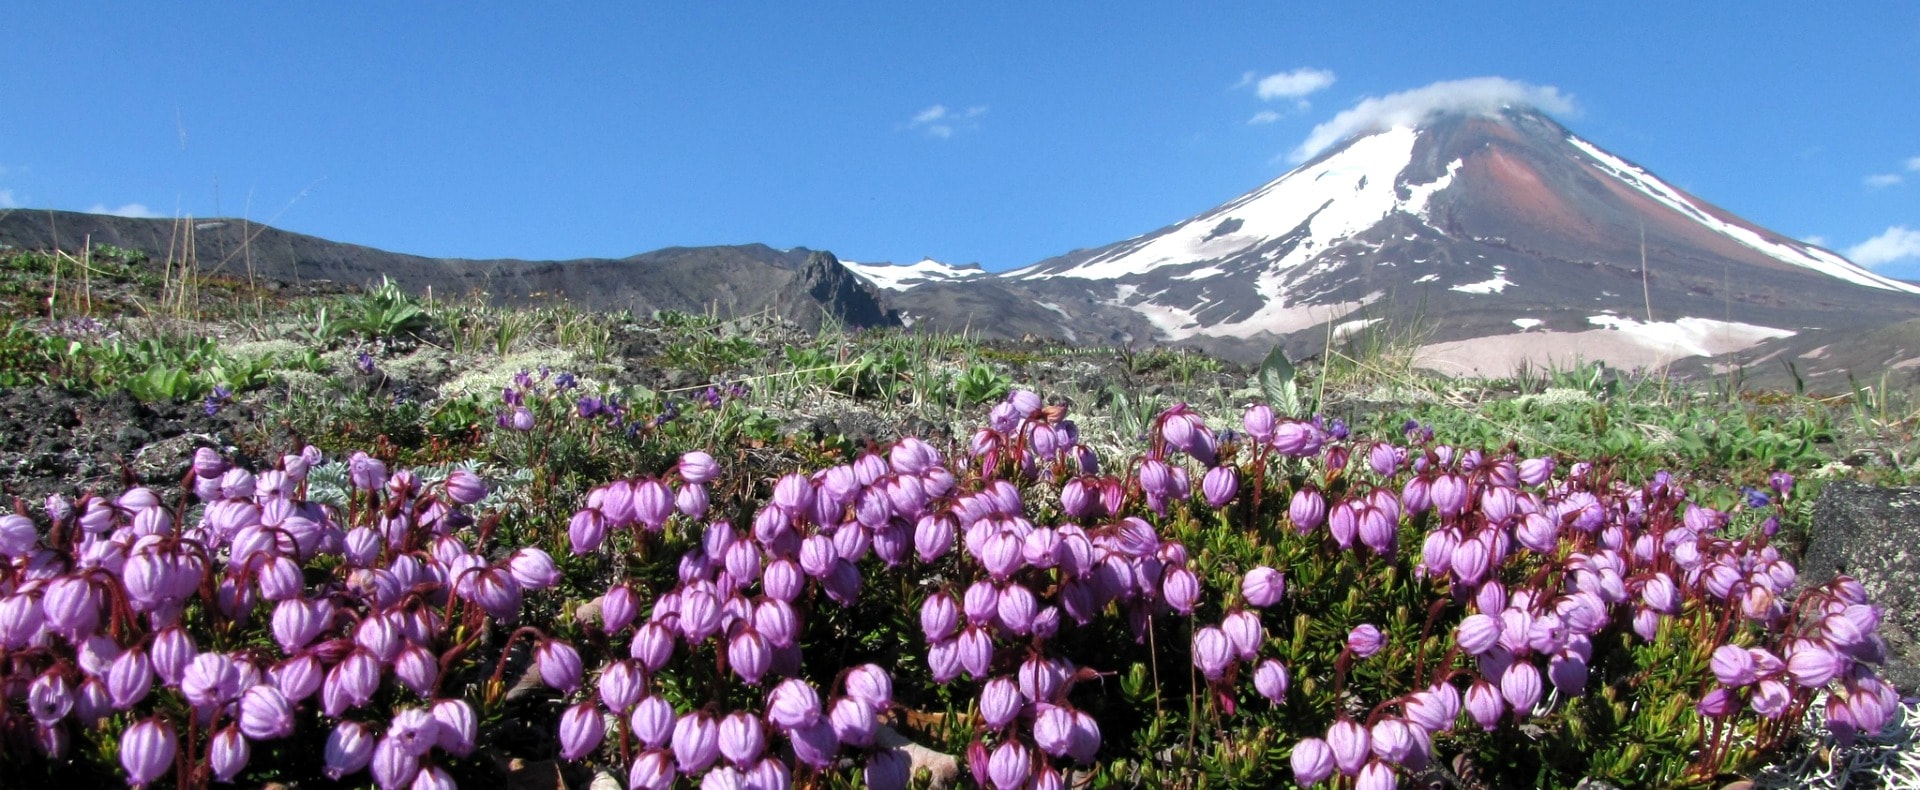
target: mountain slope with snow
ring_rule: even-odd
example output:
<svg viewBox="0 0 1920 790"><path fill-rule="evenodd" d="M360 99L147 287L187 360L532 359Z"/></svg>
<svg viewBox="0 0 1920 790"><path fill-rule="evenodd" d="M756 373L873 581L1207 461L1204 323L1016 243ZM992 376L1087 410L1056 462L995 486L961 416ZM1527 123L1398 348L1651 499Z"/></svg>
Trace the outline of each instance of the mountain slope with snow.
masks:
<svg viewBox="0 0 1920 790"><path fill-rule="evenodd" d="M1876 275L1822 249L1768 231L1686 193L1527 107L1437 112L1352 136L1265 185L1187 220L1103 247L1070 253L1001 275L889 295L932 325L982 324L978 303L963 310L946 304L967 288L975 301L1011 310L1016 302L1046 305L1062 328L1052 334L1099 335L1119 343L1184 342L1252 360L1278 342L1299 354L1319 353L1336 327L1414 330L1446 355L1471 354L1475 343L1520 349L1556 345L1636 364L1727 354L1816 330L1864 328L1920 315L1920 286Z"/></svg>

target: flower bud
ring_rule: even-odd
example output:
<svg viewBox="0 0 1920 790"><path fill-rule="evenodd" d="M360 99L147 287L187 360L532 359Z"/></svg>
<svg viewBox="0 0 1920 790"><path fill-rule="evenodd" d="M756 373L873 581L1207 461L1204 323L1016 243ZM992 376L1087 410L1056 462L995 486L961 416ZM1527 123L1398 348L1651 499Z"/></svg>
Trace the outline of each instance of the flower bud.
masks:
<svg viewBox="0 0 1920 790"><path fill-rule="evenodd" d="M596 750L604 738L604 724L598 707L590 702L582 702L568 708L561 714L558 731L561 757L566 760L573 761L579 760Z"/></svg>

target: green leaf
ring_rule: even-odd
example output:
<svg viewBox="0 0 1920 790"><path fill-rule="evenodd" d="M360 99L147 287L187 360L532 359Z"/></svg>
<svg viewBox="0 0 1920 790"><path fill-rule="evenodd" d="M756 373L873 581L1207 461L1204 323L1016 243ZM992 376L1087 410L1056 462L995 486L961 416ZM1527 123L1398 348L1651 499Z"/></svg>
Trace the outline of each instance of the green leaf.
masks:
<svg viewBox="0 0 1920 790"><path fill-rule="evenodd" d="M1257 373L1260 387L1269 404L1287 416L1298 416L1301 411L1295 379L1296 369L1287 357L1282 346L1276 344L1262 363Z"/></svg>

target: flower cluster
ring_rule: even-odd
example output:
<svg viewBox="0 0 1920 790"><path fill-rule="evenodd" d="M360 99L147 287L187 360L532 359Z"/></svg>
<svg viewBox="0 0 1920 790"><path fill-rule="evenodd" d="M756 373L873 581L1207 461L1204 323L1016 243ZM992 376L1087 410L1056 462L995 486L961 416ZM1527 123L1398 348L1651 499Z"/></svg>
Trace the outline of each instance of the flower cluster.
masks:
<svg viewBox="0 0 1920 790"><path fill-rule="evenodd" d="M318 710L327 724L324 771L335 779L367 769L381 788L454 786L433 755L466 756L479 738L476 713L467 700L441 697L441 672L469 647L451 636L487 616L516 617L522 592L551 586L559 577L552 560L536 548L521 548L495 563L470 546L473 521L463 510L486 495L486 484L467 471L430 484L359 452L345 462L354 489L346 515L304 498L306 476L323 458L311 447L258 474L232 467L211 449L197 451L184 486L198 502L165 503L150 488L132 488L116 497L49 498L44 532L24 512L0 517L0 554L9 559L0 578L0 682L27 699L27 717L0 709L0 729L29 737L41 752L58 759L74 751L74 742L108 720L129 722L118 736L118 758L133 786L146 786L176 773L180 785L233 781L248 765L252 744L292 737L304 709ZM421 703L392 713L368 707L383 685L404 689ZM240 628L262 629L272 638L256 643L231 637Z"/></svg>

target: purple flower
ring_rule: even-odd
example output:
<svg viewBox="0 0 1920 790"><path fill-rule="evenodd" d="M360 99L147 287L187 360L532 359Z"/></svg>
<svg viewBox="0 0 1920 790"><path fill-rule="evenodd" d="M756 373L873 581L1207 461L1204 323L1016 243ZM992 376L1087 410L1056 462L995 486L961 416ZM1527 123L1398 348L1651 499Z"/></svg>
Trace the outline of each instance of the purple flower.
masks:
<svg viewBox="0 0 1920 790"><path fill-rule="evenodd" d="M659 623L650 622L639 627L630 648L630 656L638 661L647 672L658 672L671 658L675 649L675 639L671 631Z"/></svg>
<svg viewBox="0 0 1920 790"><path fill-rule="evenodd" d="M1369 755L1370 749L1370 736L1366 728L1348 719L1342 718L1329 727L1326 738L1326 742L1331 752L1334 763L1344 775L1355 776Z"/></svg>
<svg viewBox="0 0 1920 790"><path fill-rule="evenodd" d="M164 775L173 764L177 745L177 737L172 725L158 719L144 719L129 727L121 736L119 747L120 762L127 772L130 784L136 787L145 787Z"/></svg>
<svg viewBox="0 0 1920 790"><path fill-rule="evenodd" d="M1483 678L1475 681L1469 688L1465 696L1465 706L1470 716L1487 731L1495 729L1505 711L1505 704L1500 690Z"/></svg>
<svg viewBox="0 0 1920 790"><path fill-rule="evenodd" d="M579 653L569 644L556 640L545 640L534 653L542 681L551 688L570 694L581 686L583 668Z"/></svg>
<svg viewBox="0 0 1920 790"><path fill-rule="evenodd" d="M1482 655L1497 645L1503 630L1499 620L1487 614L1477 613L1463 619L1455 632L1456 641L1464 652L1476 656Z"/></svg>
<svg viewBox="0 0 1920 790"><path fill-rule="evenodd" d="M772 658L772 648L765 637L751 628L742 628L728 641L727 652L729 667L734 674L749 685L758 685L761 679L771 666Z"/></svg>
<svg viewBox="0 0 1920 790"><path fill-rule="evenodd" d="M672 748L679 770L687 774L696 774L705 770L718 759L718 729L712 718L703 712L695 712L682 717L673 725Z"/></svg>
<svg viewBox="0 0 1920 790"><path fill-rule="evenodd" d="M1794 643L1792 651L1786 662L1786 671L1796 683L1806 688L1820 688L1845 670L1844 659L1822 639L1803 639Z"/></svg>
<svg viewBox="0 0 1920 790"><path fill-rule="evenodd" d="M551 556L544 551L534 547L526 547L516 550L506 562L510 573L521 587L528 590L539 590L551 587L559 581L560 573Z"/></svg>
<svg viewBox="0 0 1920 790"><path fill-rule="evenodd" d="M1370 624L1363 624L1351 629L1347 639L1347 648L1358 658L1367 658L1378 652L1385 643L1385 638L1378 628Z"/></svg>
<svg viewBox="0 0 1920 790"><path fill-rule="evenodd" d="M862 747L871 746L877 722L873 710L863 702L846 697L841 697L833 702L829 709L827 719L836 737L841 743Z"/></svg>
<svg viewBox="0 0 1920 790"><path fill-rule="evenodd" d="M897 748L884 748L873 751L868 757L862 772L862 778L866 786L871 790L904 790L908 787L911 777L911 757L904 750Z"/></svg>
<svg viewBox="0 0 1920 790"><path fill-rule="evenodd" d="M1711 718L1719 718L1727 716L1737 711L1739 707L1739 699L1725 688L1717 688L1708 692L1696 705L1697 711L1703 716Z"/></svg>
<svg viewBox="0 0 1920 790"><path fill-rule="evenodd" d="M107 685L110 698L115 709L125 711L146 697L152 688L155 675L152 665L145 651L136 646L121 653L110 666L107 675Z"/></svg>
<svg viewBox="0 0 1920 790"><path fill-rule="evenodd" d="M293 706L282 692L273 685L261 684L250 687L240 698L239 711L239 727L247 737L256 740L266 740L284 738L292 734L296 725Z"/></svg>
<svg viewBox="0 0 1920 790"><path fill-rule="evenodd" d="M1295 492L1289 503L1288 515L1294 526L1296 532L1303 535L1313 530L1323 523L1327 515L1327 507L1326 500L1317 489L1309 486Z"/></svg>
<svg viewBox="0 0 1920 790"><path fill-rule="evenodd" d="M1373 760L1364 765L1358 773L1356 777L1354 786L1355 790L1394 790L1397 786L1397 780L1392 768L1386 763L1378 760Z"/></svg>
<svg viewBox="0 0 1920 790"><path fill-rule="evenodd" d="M985 677L990 669L995 653L991 638L985 630L975 627L968 627L958 636L957 645L959 662L969 676L978 679Z"/></svg>
<svg viewBox="0 0 1920 790"><path fill-rule="evenodd" d="M636 738L648 748L662 748L668 745L677 717L671 703L661 696L648 696L635 703L628 720L630 728Z"/></svg>
<svg viewBox="0 0 1920 790"><path fill-rule="evenodd" d="M677 776L670 753L656 749L639 754L629 771L629 788L649 790L666 790L672 786Z"/></svg>
<svg viewBox="0 0 1920 790"><path fill-rule="evenodd" d="M839 748L839 742L830 724L823 719L809 725L792 729L788 734L795 756L800 762L815 768L823 769L832 765Z"/></svg>
<svg viewBox="0 0 1920 790"><path fill-rule="evenodd" d="M798 678L789 678L775 687L769 696L766 711L768 721L783 730L791 730L812 725L818 722L821 716L821 704L817 693L810 684Z"/></svg>
<svg viewBox="0 0 1920 790"><path fill-rule="evenodd" d="M1225 616L1221 625L1221 630L1227 637L1232 648L1234 657L1243 660L1251 660L1257 656L1260 647L1264 641L1264 629L1259 617L1248 611L1236 609Z"/></svg>
<svg viewBox="0 0 1920 790"><path fill-rule="evenodd" d="M1161 585L1161 594L1166 603L1177 612L1184 614L1192 614L1200 593L1198 578L1190 571L1180 567L1171 567L1166 570Z"/></svg>
<svg viewBox="0 0 1920 790"><path fill-rule="evenodd" d="M1202 483L1202 493L1209 505L1215 508L1222 508L1234 498L1238 490L1238 480L1236 471L1230 466L1218 466L1209 470L1204 477Z"/></svg>
<svg viewBox="0 0 1920 790"><path fill-rule="evenodd" d="M181 682L181 689L188 702L197 709L210 709L233 700L240 692L240 676L232 661L224 654L207 653L196 656L188 666Z"/></svg>
<svg viewBox="0 0 1920 790"><path fill-rule="evenodd" d="M37 534L33 521L25 516L14 514L0 515L0 555L12 558L21 558L31 553L37 541Z"/></svg>
<svg viewBox="0 0 1920 790"><path fill-rule="evenodd" d="M1538 669L1530 660L1514 660L1501 675L1500 684L1502 696L1510 704L1516 716L1528 714L1540 699L1542 691L1542 678Z"/></svg>
<svg viewBox="0 0 1920 790"><path fill-rule="evenodd" d="M355 650L330 671L322 687L323 711L336 718L350 708L358 707L370 700L380 681L381 668L377 660L365 652Z"/></svg>
<svg viewBox="0 0 1920 790"><path fill-rule="evenodd" d="M600 711L592 702L582 702L568 708L561 716L559 724L559 738L562 759L572 761L579 760L598 748L604 737L604 726Z"/></svg>
<svg viewBox="0 0 1920 790"><path fill-rule="evenodd" d="M856 666L848 671L845 680L845 688L848 696L861 701L877 712L885 710L891 706L893 692L891 678L887 671L877 665L869 663Z"/></svg>
<svg viewBox="0 0 1920 790"><path fill-rule="evenodd" d="M443 751L457 757L465 757L474 750L477 740L477 717L471 706L463 700L447 699L435 702L429 712L438 725L436 732L436 745Z"/></svg>
<svg viewBox="0 0 1920 790"><path fill-rule="evenodd" d="M1752 656L1746 649L1733 645L1722 645L1714 650L1711 658L1710 667L1717 680L1726 686L1739 687L1753 683L1756 679Z"/></svg>
<svg viewBox="0 0 1920 790"><path fill-rule="evenodd" d="M1275 705L1284 704L1290 685L1289 672L1283 664L1273 659L1268 659L1255 666L1254 679L1256 691Z"/></svg>
<svg viewBox="0 0 1920 790"><path fill-rule="evenodd" d="M1289 759L1296 784L1310 787L1318 784L1330 777L1336 769L1333 753L1327 741L1317 738L1304 738L1293 746Z"/></svg>
<svg viewBox="0 0 1920 790"><path fill-rule="evenodd" d="M429 696L438 678L438 659L432 652L417 644L409 644L396 658L392 665L395 678L422 698Z"/></svg>
<svg viewBox="0 0 1920 790"><path fill-rule="evenodd" d="M1024 786L1031 775L1031 759L1026 747L1016 740L1007 740L993 750L987 766L987 778L997 790L1016 790Z"/></svg>
<svg viewBox="0 0 1920 790"><path fill-rule="evenodd" d="M1259 566L1245 573L1241 586L1242 593L1248 604L1260 608L1271 606L1279 602L1285 593L1285 577L1281 572L1266 566Z"/></svg>
<svg viewBox="0 0 1920 790"><path fill-rule="evenodd" d="M1192 641L1193 662L1208 680L1217 680L1224 676L1226 669L1232 664L1234 653L1231 642L1220 628L1210 626L1197 630Z"/></svg>
<svg viewBox="0 0 1920 790"><path fill-rule="evenodd" d="M380 739L373 748L370 769L376 784L383 790L393 790L410 784L419 772L419 757L408 751L403 744L389 735Z"/></svg>
<svg viewBox="0 0 1920 790"><path fill-rule="evenodd" d="M979 710L989 729L996 730L1005 729L1019 714L1025 702L1017 684L1013 679L1006 677L996 677L983 685L979 699Z"/></svg>
<svg viewBox="0 0 1920 790"><path fill-rule="evenodd" d="M213 773L215 781L229 784L245 767L250 758L250 744L236 726L227 726L214 734L208 746L208 764Z"/></svg>
<svg viewBox="0 0 1920 790"><path fill-rule="evenodd" d="M722 755L735 765L745 769L751 767L764 751L766 744L766 736L760 719L742 711L735 711L720 721L717 745Z"/></svg>

